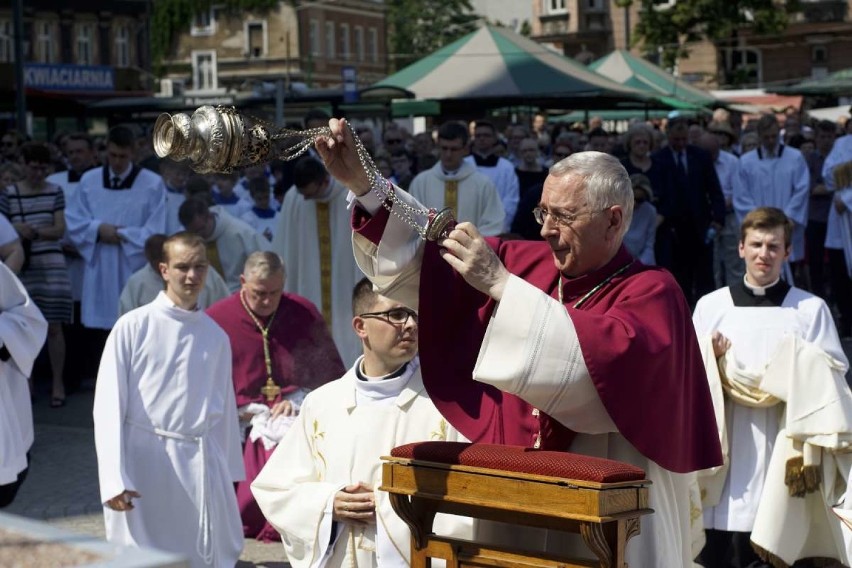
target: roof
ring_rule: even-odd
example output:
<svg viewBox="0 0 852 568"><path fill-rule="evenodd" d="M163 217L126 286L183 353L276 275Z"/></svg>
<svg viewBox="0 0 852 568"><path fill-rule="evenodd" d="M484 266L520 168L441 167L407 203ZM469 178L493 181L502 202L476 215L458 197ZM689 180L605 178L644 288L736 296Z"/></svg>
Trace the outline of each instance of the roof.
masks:
<svg viewBox="0 0 852 568"><path fill-rule="evenodd" d="M653 95L670 97L698 105L711 105L718 102L711 94L691 85L650 62L625 50L617 50L589 64L590 68L600 74L618 83Z"/></svg>

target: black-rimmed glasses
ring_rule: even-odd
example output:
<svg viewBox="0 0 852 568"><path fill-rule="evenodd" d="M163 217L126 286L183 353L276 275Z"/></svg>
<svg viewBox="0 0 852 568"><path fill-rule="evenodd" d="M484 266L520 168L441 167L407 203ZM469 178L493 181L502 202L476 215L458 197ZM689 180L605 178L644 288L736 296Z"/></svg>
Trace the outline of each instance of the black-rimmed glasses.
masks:
<svg viewBox="0 0 852 568"><path fill-rule="evenodd" d="M382 319L394 325L405 325L411 317L416 325L418 321L418 316L417 312L409 308L401 307L385 310L387 311L364 313L359 315L358 317L365 318L373 318Z"/></svg>

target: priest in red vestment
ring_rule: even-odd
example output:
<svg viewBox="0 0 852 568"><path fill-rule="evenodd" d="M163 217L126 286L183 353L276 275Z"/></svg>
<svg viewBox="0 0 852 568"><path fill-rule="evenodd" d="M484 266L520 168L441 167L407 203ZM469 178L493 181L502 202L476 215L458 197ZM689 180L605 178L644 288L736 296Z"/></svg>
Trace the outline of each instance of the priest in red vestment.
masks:
<svg viewBox="0 0 852 568"><path fill-rule="evenodd" d="M267 461L298 410L299 403L309 391L341 376L345 369L323 317L309 300L297 295L283 292L285 273L283 264L278 254L262 251L251 253L245 264L239 291L209 307L207 312L228 334L232 346L233 380L240 419L246 434L244 453L246 480L237 484L237 497L245 536L266 541L278 541L280 537L276 530L266 522L250 491L250 485Z"/></svg>
<svg viewBox="0 0 852 568"><path fill-rule="evenodd" d="M441 243L423 242L407 223L410 217L425 224L425 215L412 214L406 209L420 205L404 192L396 191L397 203L385 202L372 190L345 122L331 120L333 137L318 139L317 148L331 174L355 194L353 246L360 267L383 294L418 308L420 315L420 353L425 384L435 405L462 434L474 441L522 445L597 455L640 465L654 482L650 505L657 513L642 520L642 535L630 543L631 566L684 566L692 560L689 505L690 473L722 464L712 403L687 304L673 277L663 269L644 266L622 247L622 239L632 217L633 201L629 177L614 157L596 152L579 153L551 167L535 217L542 226L543 242L511 241L482 237L471 223L460 223Z"/></svg>

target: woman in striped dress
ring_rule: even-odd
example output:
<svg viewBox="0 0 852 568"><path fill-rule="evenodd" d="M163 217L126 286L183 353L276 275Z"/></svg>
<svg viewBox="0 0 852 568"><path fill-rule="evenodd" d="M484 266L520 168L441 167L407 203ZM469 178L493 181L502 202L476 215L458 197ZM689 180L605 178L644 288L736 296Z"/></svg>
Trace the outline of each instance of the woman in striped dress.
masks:
<svg viewBox="0 0 852 568"><path fill-rule="evenodd" d="M51 407L63 407L65 400L63 373L65 346L62 324L71 322L73 310L70 281L60 241L65 232L64 197L61 188L44 180L50 172L52 160L48 149L44 144L28 143L21 148L25 174L24 179L7 187L0 197L0 210L12 223L28 250L24 268L21 272L20 279L30 295L49 323L47 344L52 373L52 388Z"/></svg>

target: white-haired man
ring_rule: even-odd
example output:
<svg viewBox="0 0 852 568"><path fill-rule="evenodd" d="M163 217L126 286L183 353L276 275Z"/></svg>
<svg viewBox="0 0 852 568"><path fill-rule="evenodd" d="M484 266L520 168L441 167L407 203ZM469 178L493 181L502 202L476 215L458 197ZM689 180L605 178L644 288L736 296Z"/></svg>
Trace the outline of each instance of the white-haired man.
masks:
<svg viewBox="0 0 852 568"><path fill-rule="evenodd" d="M629 563L638 566L684 566L690 561L688 473L722 463L713 408L687 305L670 273L635 262L621 243L632 214L633 197L629 177L616 159L603 153L586 152L570 156L550 169L536 213L544 242L484 239L473 224L460 223L441 242L420 242L416 232L374 198L345 123L330 121L333 137L319 139L317 147L329 168L357 196L358 206L353 214L354 246L359 265L382 293L430 314L422 323L420 352L425 385L439 409L460 432L473 441L512 444L571 451L626 461L643 467L654 482L649 499L657 514L643 520L643 531L627 551ZM396 191L397 198L419 208L412 198Z"/></svg>

